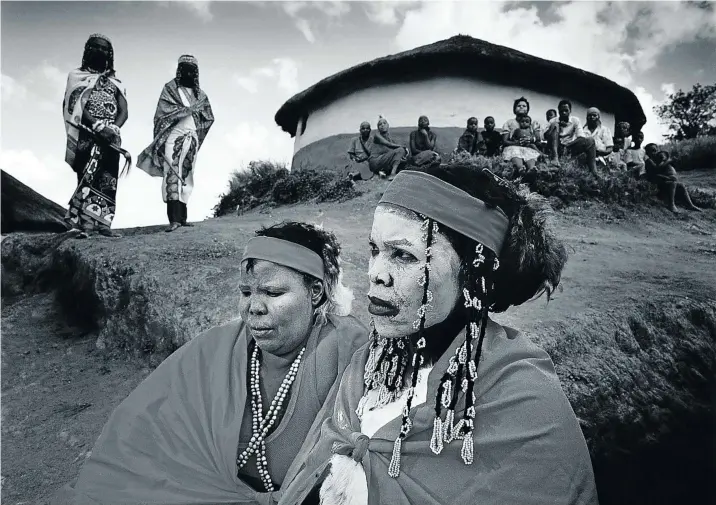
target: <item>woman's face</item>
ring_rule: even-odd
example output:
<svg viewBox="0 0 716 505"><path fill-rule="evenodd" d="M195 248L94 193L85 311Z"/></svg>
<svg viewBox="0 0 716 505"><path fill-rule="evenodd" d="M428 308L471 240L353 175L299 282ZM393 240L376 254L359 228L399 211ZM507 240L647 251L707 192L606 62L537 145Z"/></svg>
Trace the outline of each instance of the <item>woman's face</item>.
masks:
<svg viewBox="0 0 716 505"><path fill-rule="evenodd" d="M368 137L370 134L371 129L370 124L364 123L360 125L360 134L364 137Z"/></svg>
<svg viewBox="0 0 716 505"><path fill-rule="evenodd" d="M252 268L246 269L247 262L242 262L239 288L240 292L239 310L242 319L261 350L277 356L289 354L302 346L308 337L313 324L313 316L314 310L323 293L322 283L317 280L308 288L303 275L292 269L267 261L255 260Z"/></svg>
<svg viewBox="0 0 716 505"><path fill-rule="evenodd" d="M518 101L514 108L514 113L517 115L527 114L529 111L529 107L527 103L523 101Z"/></svg>
<svg viewBox="0 0 716 505"><path fill-rule="evenodd" d="M99 38L94 38L90 40L87 57L88 62L94 69L103 70L107 67L111 50L111 45L106 40Z"/></svg>
<svg viewBox="0 0 716 505"><path fill-rule="evenodd" d="M419 318L417 313L421 305L424 289L419 282L424 273L426 243L421 228L422 221L392 206L380 205L376 209L370 237L369 284L369 311L372 315L377 332L382 336L388 338L404 337L415 332L413 324ZM443 234L434 235L429 287L433 294L432 308L427 311L425 326L427 328L445 320L452 310L460 297L459 280L460 261L458 255Z"/></svg>
<svg viewBox="0 0 716 505"><path fill-rule="evenodd" d="M377 126L378 130L382 133L386 133L388 130L389 126L387 120L383 119L382 119L378 121Z"/></svg>

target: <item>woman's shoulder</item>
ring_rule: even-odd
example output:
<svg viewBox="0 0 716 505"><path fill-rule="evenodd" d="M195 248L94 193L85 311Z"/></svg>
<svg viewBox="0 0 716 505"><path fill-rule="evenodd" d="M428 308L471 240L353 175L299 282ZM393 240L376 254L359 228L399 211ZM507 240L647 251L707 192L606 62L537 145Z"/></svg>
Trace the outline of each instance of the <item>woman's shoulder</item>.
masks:
<svg viewBox="0 0 716 505"><path fill-rule="evenodd" d="M515 118L511 118L505 122L502 128L503 132L507 132L511 133L515 130L519 128L519 124Z"/></svg>
<svg viewBox="0 0 716 505"><path fill-rule="evenodd" d="M185 349L185 354L190 354L199 353L205 355L208 353L222 353L232 348L244 327L244 324L240 317L212 327L198 334L190 341L183 345L181 349Z"/></svg>
<svg viewBox="0 0 716 505"><path fill-rule="evenodd" d="M338 348L340 354L343 351L352 353L367 341L369 332L368 328L356 318L353 315L341 316L330 314L327 317L327 322L324 328L321 332L321 341L326 343L335 344Z"/></svg>
<svg viewBox="0 0 716 505"><path fill-rule="evenodd" d="M509 327L499 326L495 336L489 343L484 353L484 362L479 365L484 369L481 373L486 387L485 393L489 395L491 390L498 391L501 397L507 391L522 396L542 399L542 403L565 405L566 399L553 363L548 353L533 341L524 333Z"/></svg>

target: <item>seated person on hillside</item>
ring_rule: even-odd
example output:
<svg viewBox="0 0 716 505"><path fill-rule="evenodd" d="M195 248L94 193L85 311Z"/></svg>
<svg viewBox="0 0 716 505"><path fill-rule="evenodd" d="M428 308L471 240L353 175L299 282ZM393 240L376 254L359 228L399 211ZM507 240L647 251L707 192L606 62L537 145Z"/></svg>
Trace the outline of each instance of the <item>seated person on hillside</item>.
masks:
<svg viewBox="0 0 716 505"><path fill-rule="evenodd" d="M632 138L630 132L630 124L624 121L617 123L613 140L614 147L613 151L608 160L613 164L620 166L624 165L626 156L626 152L630 147L632 143Z"/></svg>
<svg viewBox="0 0 716 505"><path fill-rule="evenodd" d="M645 158L646 158L645 151L641 146L644 140L644 134L640 130L634 137L634 144L625 151L624 161L628 169L632 171L632 173L638 177L644 176L646 171ZM623 138L619 140L623 142Z"/></svg>
<svg viewBox="0 0 716 505"><path fill-rule="evenodd" d="M659 190L667 194L667 206L672 212L677 213L679 212L675 204L676 193L679 192L681 197L685 200L687 209L697 211L702 210L694 205L685 186L678 179L676 171L672 164L669 153L665 151L659 151L658 146L653 143L649 143L645 148L645 172L643 175L646 179L658 186Z"/></svg>
<svg viewBox="0 0 716 505"><path fill-rule="evenodd" d="M420 116L418 123L418 129L410 133L410 149L412 157L410 161L411 164L418 167L427 167L441 162L440 154L435 151L437 136L430 128L429 120L427 116Z"/></svg>
<svg viewBox="0 0 716 505"><path fill-rule="evenodd" d="M540 146L539 144L540 150L544 153L549 154L551 147L547 141L545 136L549 128L550 123L552 119L557 117L557 113L556 109L548 109L545 114L546 122L544 126L541 130Z"/></svg>
<svg viewBox="0 0 716 505"><path fill-rule="evenodd" d="M369 160L368 160L370 169L373 173L377 173L381 178L385 178L388 173L388 179L392 180L398 172L405 164L410 154L409 149L398 144L393 141L390 135L388 122L383 116L379 116L379 120L377 124L377 130L374 134Z"/></svg>
<svg viewBox="0 0 716 505"><path fill-rule="evenodd" d="M576 157L583 154L586 158L587 167L592 173L596 173L596 150L594 138L585 136L579 119L571 115L572 105L569 100L561 100L558 107L558 117L551 120L548 131L544 135L550 145L551 162L557 166L561 166L559 159L565 155Z"/></svg>
<svg viewBox="0 0 716 505"><path fill-rule="evenodd" d="M622 162L620 158L611 156L614 149L614 141L611 130L607 126L602 123L600 110L596 107L592 107L587 110L587 120L583 132L585 136L594 139L596 154L596 161L603 166L609 166L612 168L625 168L626 165Z"/></svg>
<svg viewBox="0 0 716 505"><path fill-rule="evenodd" d="M513 173L504 174L506 178L529 175L533 177L536 164L541 154L536 144L540 136L540 132L536 122L533 122L530 116L526 114L518 114L514 120L510 120L505 124L505 128L509 131L509 136L505 141L507 146L503 152L503 159L512 163Z"/></svg>
<svg viewBox="0 0 716 505"><path fill-rule="evenodd" d="M315 226L298 222L286 222L259 230L247 245L239 268L238 318L202 333L170 355L115 409L84 464L75 486L66 486L49 503L78 505L155 504L215 505L232 503L273 504L287 474L292 471L304 441L332 412L340 379L354 352L367 341L368 329L349 314L353 295L342 283L341 248L334 235Z"/></svg>
<svg viewBox="0 0 716 505"><path fill-rule="evenodd" d="M459 139L457 144L456 153L466 153L473 156L477 154L479 144L482 139L478 130L478 119L475 117L470 117L467 121L466 129Z"/></svg>
<svg viewBox="0 0 716 505"><path fill-rule="evenodd" d="M492 157L500 154L503 144L503 137L501 133L495 130L495 119L491 116L487 116L484 121L484 130L480 134L482 139L478 146L478 151L480 155L487 157Z"/></svg>
<svg viewBox="0 0 716 505"><path fill-rule="evenodd" d="M375 175L370 169L368 162L370 155L370 146L372 142L370 138L371 127L369 122L365 121L360 124L359 135L352 140L347 153L351 163L348 174L351 179L356 180L367 180L371 178Z"/></svg>

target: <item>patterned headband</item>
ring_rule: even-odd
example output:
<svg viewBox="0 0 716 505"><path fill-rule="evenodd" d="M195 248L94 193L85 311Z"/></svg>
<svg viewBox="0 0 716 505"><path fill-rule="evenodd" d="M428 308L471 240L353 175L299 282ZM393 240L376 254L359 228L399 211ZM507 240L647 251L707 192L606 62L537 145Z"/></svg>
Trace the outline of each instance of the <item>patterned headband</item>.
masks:
<svg viewBox="0 0 716 505"><path fill-rule="evenodd" d="M196 66L198 66L198 61L194 56L190 55L183 55L179 57L178 63L187 63L192 64Z"/></svg>
<svg viewBox="0 0 716 505"><path fill-rule="evenodd" d="M315 252L305 247L290 241L271 237L258 236L250 239L245 248L242 262L248 259L256 259L268 261L291 268L300 272L308 274L320 280L324 280L324 267L322 258Z"/></svg>
<svg viewBox="0 0 716 505"><path fill-rule="evenodd" d="M506 238L509 223L509 219L500 208L489 208L485 203L452 185L424 172L406 170L399 173L385 191L379 203L393 204L413 211L426 216L485 246L498 255Z"/></svg>

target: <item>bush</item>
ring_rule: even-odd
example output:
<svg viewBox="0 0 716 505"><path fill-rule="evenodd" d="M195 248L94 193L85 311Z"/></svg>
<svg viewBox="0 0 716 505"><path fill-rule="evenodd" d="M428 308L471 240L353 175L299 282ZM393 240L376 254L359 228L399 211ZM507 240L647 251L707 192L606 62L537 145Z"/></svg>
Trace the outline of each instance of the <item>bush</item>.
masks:
<svg viewBox="0 0 716 505"><path fill-rule="evenodd" d="M318 202L335 201L345 201L361 194L355 189L355 184L343 176L331 171L320 171L308 169L289 173L285 164L277 164L265 161L250 162L247 170L234 172L229 184L229 192L220 196L220 201L214 208L214 217L236 213L240 214L261 205L283 205L314 200Z"/></svg>
<svg viewBox="0 0 716 505"><path fill-rule="evenodd" d="M612 172L600 171L598 176L593 175L585 168L572 159L562 159L560 168L552 167L542 162L537 164L538 174L537 179L529 183L530 189L539 193L548 198L556 208L576 202L587 200L598 200L608 204L631 205L643 203L650 200L656 203L657 190L655 186L644 180L637 180L630 171L620 172ZM487 168L497 175L509 179L513 169L511 163L498 157L488 158L461 153L452 155L453 160L472 164L477 169Z"/></svg>
<svg viewBox="0 0 716 505"><path fill-rule="evenodd" d="M703 136L692 139L677 141L672 141L661 146L661 149L669 152L674 160L674 167L680 171L686 171L696 169L716 169L716 136L711 135L709 136Z"/></svg>

